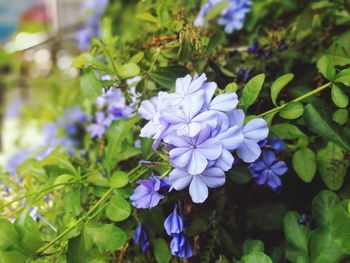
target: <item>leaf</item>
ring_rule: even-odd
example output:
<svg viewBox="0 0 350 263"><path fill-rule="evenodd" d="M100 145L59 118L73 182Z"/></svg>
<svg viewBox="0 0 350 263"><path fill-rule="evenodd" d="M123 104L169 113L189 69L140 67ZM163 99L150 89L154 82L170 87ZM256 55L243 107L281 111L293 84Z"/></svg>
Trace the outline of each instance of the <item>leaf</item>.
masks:
<svg viewBox="0 0 350 263"><path fill-rule="evenodd" d="M290 73L283 75L278 78L272 83L271 88L271 97L272 101L275 106L278 106L277 101L276 101L279 94L284 87L294 78L294 74Z"/></svg>
<svg viewBox="0 0 350 263"><path fill-rule="evenodd" d="M168 245L164 240L165 239L158 238L154 243L154 254L156 259L158 263L167 263L171 260L172 256L171 257L170 251Z"/></svg>
<svg viewBox="0 0 350 263"><path fill-rule="evenodd" d="M348 254L350 254L350 214L348 213L348 209L349 199L343 201L335 206L332 211L330 218L329 227L330 225L330 231L335 241L343 253Z"/></svg>
<svg viewBox="0 0 350 263"><path fill-rule="evenodd" d="M178 60L182 62L188 61L190 59L191 55L191 40L186 38L184 38L181 44L178 54Z"/></svg>
<svg viewBox="0 0 350 263"><path fill-rule="evenodd" d="M89 250L90 248L88 240L87 242L87 237L85 232L86 231L82 230L80 235L77 236L68 240L68 247L66 256L67 260L67 263L82 263L89 262Z"/></svg>
<svg viewBox="0 0 350 263"><path fill-rule="evenodd" d="M138 214L139 214L142 221L150 231L153 231L158 234L162 233L164 230L163 224L158 223L160 222L164 222L165 219L162 208L159 207L161 206L157 206L151 209L142 209L138 210Z"/></svg>
<svg viewBox="0 0 350 263"><path fill-rule="evenodd" d="M128 184L129 180L127 173L126 173L122 171L115 171L110 179L110 186L114 188L120 188Z"/></svg>
<svg viewBox="0 0 350 263"><path fill-rule="evenodd" d="M102 88L101 83L97 80L94 72L90 69L84 69L82 74L80 78L80 86L84 94L92 100L94 100L101 94L101 90Z"/></svg>
<svg viewBox="0 0 350 263"><path fill-rule="evenodd" d="M182 66L170 66L166 67L163 67L153 71L149 73L148 74L151 79L161 86L168 89L171 89L175 87L175 82L177 78L180 78L185 76L188 72L187 68L186 68Z"/></svg>
<svg viewBox="0 0 350 263"><path fill-rule="evenodd" d="M63 199L64 208L66 212L71 213L74 215L78 216L81 212L80 199L80 191L69 191L64 194Z"/></svg>
<svg viewBox="0 0 350 263"><path fill-rule="evenodd" d="M129 202L124 199L121 195L117 194L111 198L107 205L106 211L106 215L110 220L118 222L118 221L122 221L129 217L129 216L131 212L131 208Z"/></svg>
<svg viewBox="0 0 350 263"><path fill-rule="evenodd" d="M13 224L9 221L4 219L0 219L0 250L7 251L15 251L19 252L24 255L28 255L28 251L24 248L22 241L21 243L21 238L19 234L17 232Z"/></svg>
<svg viewBox="0 0 350 263"><path fill-rule="evenodd" d="M4 251L0 251L0 263L14 263L25 262L26 258L21 254L17 252L13 251L6 252Z"/></svg>
<svg viewBox="0 0 350 263"><path fill-rule="evenodd" d="M111 252L113 252L119 249L125 244L127 240L127 236L125 232L121 229L111 224L96 224L94 225L87 225L86 230L87 235L91 238L92 242L97 245L100 249Z"/></svg>
<svg viewBox="0 0 350 263"><path fill-rule="evenodd" d="M332 118L335 122L341 125L343 125L347 122L349 115L347 110L345 109L339 109L337 110L333 113Z"/></svg>
<svg viewBox="0 0 350 263"><path fill-rule="evenodd" d="M223 11L229 4L228 0L224 0L219 2L210 8L206 16L205 17L205 21L209 21L214 18L215 18L220 15Z"/></svg>
<svg viewBox="0 0 350 263"><path fill-rule="evenodd" d="M350 87L350 68L346 69L345 69L339 72L336 77L334 82L337 83L341 83L349 87Z"/></svg>
<svg viewBox="0 0 350 263"><path fill-rule="evenodd" d="M303 147L295 152L293 155L292 161L293 167L297 174L303 181L307 183L311 182L315 175L316 171L316 157L313 151L307 147Z"/></svg>
<svg viewBox="0 0 350 263"><path fill-rule="evenodd" d="M216 50L214 49L225 41L225 36L224 32L220 31L216 33L210 38L208 45L206 49L206 53L209 54L214 50Z"/></svg>
<svg viewBox="0 0 350 263"><path fill-rule="evenodd" d="M20 238L27 251L33 253L43 245L43 241L42 239L36 223L30 215L30 213L29 208L26 208L21 214L19 218L17 218L14 224L16 230L19 235Z"/></svg>
<svg viewBox="0 0 350 263"><path fill-rule="evenodd" d="M150 22L155 24L159 27L161 25L161 21L157 18L151 14L147 12L143 12L145 13L138 13L136 14L136 18L140 20Z"/></svg>
<svg viewBox="0 0 350 263"><path fill-rule="evenodd" d="M136 64L140 62L144 57L144 53L145 52L141 51L139 52L132 57L130 58L129 62L132 63Z"/></svg>
<svg viewBox="0 0 350 263"><path fill-rule="evenodd" d="M140 70L139 66L134 63L131 63L129 62L117 68L117 73L120 77L124 79L133 77L137 76L140 72Z"/></svg>
<svg viewBox="0 0 350 263"><path fill-rule="evenodd" d="M283 220L285 237L289 244L298 249L302 251L307 255L308 251L309 229L303 225L299 224L298 221L300 217L300 215L293 211L289 211L286 215Z"/></svg>
<svg viewBox="0 0 350 263"><path fill-rule="evenodd" d="M336 263L340 261L343 256L343 254L334 240L331 234L328 225L323 227L315 230L311 233L309 246L310 250L310 263Z"/></svg>
<svg viewBox="0 0 350 263"><path fill-rule="evenodd" d="M348 106L349 101L348 97L341 88L337 85L333 85L331 91L331 96L332 100L336 106L340 108L344 108Z"/></svg>
<svg viewBox="0 0 350 263"><path fill-rule="evenodd" d="M332 190L338 190L342 185L345 177L347 173L347 170L349 166L349 160L346 160L344 151L338 146L336 144L329 142L326 146L322 148L317 152L317 156L318 170L325 184Z"/></svg>
<svg viewBox="0 0 350 263"><path fill-rule="evenodd" d="M327 79L331 81L333 81L335 77L336 72L334 66L334 65L332 62L332 56L328 55L325 55L318 59L317 64L317 68L320 73Z"/></svg>
<svg viewBox="0 0 350 263"><path fill-rule="evenodd" d="M246 239L243 244L243 252L245 255L255 251L262 252L264 252L264 243L260 240L258 240Z"/></svg>
<svg viewBox="0 0 350 263"><path fill-rule="evenodd" d="M83 53L76 58L72 65L72 67L81 68L85 67L89 67L89 66L95 69L106 72L107 73L111 73L111 71L106 64L105 64L93 56L89 53Z"/></svg>
<svg viewBox="0 0 350 263"><path fill-rule="evenodd" d="M272 263L272 262L271 258L267 256L267 255L262 252L257 251L253 251L253 252L249 254L244 256L241 260L240 262L243 263Z"/></svg>
<svg viewBox="0 0 350 263"><path fill-rule="evenodd" d="M303 115L304 111L303 104L299 102L291 102L293 103L289 103L284 107L282 108L280 112L280 116L285 119L296 119Z"/></svg>
<svg viewBox="0 0 350 263"><path fill-rule="evenodd" d="M307 123L311 130L316 133L320 135L325 139L329 141L333 142L337 144L345 150L350 151L350 144L349 146L350 138L350 133L332 120L329 114L330 110L328 109L327 105L319 101L315 101L305 106L305 111L304 115Z"/></svg>
<svg viewBox="0 0 350 263"><path fill-rule="evenodd" d="M290 140L302 138L307 138L307 136L296 126L292 124L286 123L279 123L281 124L276 124L272 126L270 130L276 137L281 139Z"/></svg>
<svg viewBox="0 0 350 263"><path fill-rule="evenodd" d="M319 226L322 226L326 224L329 220L331 213L332 209L340 202L340 198L333 192L329 190L322 190L324 191L319 192L314 198L312 202L312 215L314 219L315 219Z"/></svg>
<svg viewBox="0 0 350 263"><path fill-rule="evenodd" d="M265 75L263 74L259 74L248 81L243 90L242 95L241 102L242 100L243 107L245 111L256 101L263 85L265 79Z"/></svg>
<svg viewBox="0 0 350 263"><path fill-rule="evenodd" d="M139 121L140 116L136 116L131 118L123 118L113 122L109 128L106 134L108 142L107 146L105 150L105 157L103 161L103 166L109 170L115 167L117 163L119 153L122 152L122 144L134 127L135 123Z"/></svg>
<svg viewBox="0 0 350 263"><path fill-rule="evenodd" d="M249 169L245 167L237 167L234 169L230 169L227 174L230 179L234 182L240 184L245 184L252 180L252 175Z"/></svg>

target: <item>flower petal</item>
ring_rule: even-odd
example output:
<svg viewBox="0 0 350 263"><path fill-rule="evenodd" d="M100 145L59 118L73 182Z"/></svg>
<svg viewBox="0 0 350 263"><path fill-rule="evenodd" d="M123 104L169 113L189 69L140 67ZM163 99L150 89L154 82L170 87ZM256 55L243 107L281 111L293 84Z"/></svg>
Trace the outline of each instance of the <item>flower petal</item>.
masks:
<svg viewBox="0 0 350 263"><path fill-rule="evenodd" d="M237 94L235 93L227 93L225 94L221 94L215 97L212 101L210 105L210 109L212 110L216 110L226 112L235 109L238 103Z"/></svg>
<svg viewBox="0 0 350 263"><path fill-rule="evenodd" d="M287 172L288 168L285 162L283 161L278 161L278 162L273 165L272 164L271 170L276 174L280 176Z"/></svg>
<svg viewBox="0 0 350 263"><path fill-rule="evenodd" d="M142 101L140 106L138 110L138 112L142 117L143 118L147 120L151 120L156 113L156 110L154 106L149 100L144 100L146 101Z"/></svg>
<svg viewBox="0 0 350 263"><path fill-rule="evenodd" d="M222 186L225 182L225 174L221 169L214 167L213 168L209 168L207 169L201 174L201 178L205 183L208 187L212 188L216 188Z"/></svg>
<svg viewBox="0 0 350 263"><path fill-rule="evenodd" d="M237 153L240 158L241 159L245 162L250 163L255 161L260 156L261 152L261 150L259 146L256 142L250 140L244 139L242 143L237 150Z"/></svg>
<svg viewBox="0 0 350 263"><path fill-rule="evenodd" d="M267 126L267 122L263 119L262 118L258 118L250 121L244 126L243 131L244 137L253 141L258 142L266 138L268 134L269 130Z"/></svg>
<svg viewBox="0 0 350 263"><path fill-rule="evenodd" d="M192 150L192 154L191 159L188 163L187 169L190 174L194 175L199 174L204 171L208 163L207 159L197 150Z"/></svg>
<svg viewBox="0 0 350 263"><path fill-rule="evenodd" d="M193 178L189 188L189 192L194 203L202 203L207 199L208 195L208 188L201 178L201 176L195 175Z"/></svg>
<svg viewBox="0 0 350 263"><path fill-rule="evenodd" d="M169 179L171 184L171 188L173 188L177 190L181 190L188 186L190 183L193 177L193 175L190 175L186 170L182 169L174 169L169 175Z"/></svg>
<svg viewBox="0 0 350 263"><path fill-rule="evenodd" d="M202 143L203 144L197 145L197 151L198 151L209 160L215 160L221 155L222 151L222 145L218 139L214 138L210 138Z"/></svg>
<svg viewBox="0 0 350 263"><path fill-rule="evenodd" d="M192 154L193 150L189 148L176 148L172 150L171 149L170 154L171 162L174 167L182 168L187 166L191 161L192 163Z"/></svg>
<svg viewBox="0 0 350 263"><path fill-rule="evenodd" d="M233 162L234 162L234 158L230 152L228 150L224 149L223 149L222 153L216 161L215 163L215 167L217 167L224 171L227 171L232 168Z"/></svg>

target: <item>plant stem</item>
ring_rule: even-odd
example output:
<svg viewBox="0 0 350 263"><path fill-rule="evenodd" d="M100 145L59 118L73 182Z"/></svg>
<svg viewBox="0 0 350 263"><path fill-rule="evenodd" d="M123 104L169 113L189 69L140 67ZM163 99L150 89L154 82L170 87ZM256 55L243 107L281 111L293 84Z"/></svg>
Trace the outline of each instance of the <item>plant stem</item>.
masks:
<svg viewBox="0 0 350 263"><path fill-rule="evenodd" d="M263 113L258 115L257 117L262 117L267 115L270 114L278 112L288 105L292 103L300 101L325 89L331 86L333 82L329 82L311 91L300 96L295 99L280 106L274 108Z"/></svg>

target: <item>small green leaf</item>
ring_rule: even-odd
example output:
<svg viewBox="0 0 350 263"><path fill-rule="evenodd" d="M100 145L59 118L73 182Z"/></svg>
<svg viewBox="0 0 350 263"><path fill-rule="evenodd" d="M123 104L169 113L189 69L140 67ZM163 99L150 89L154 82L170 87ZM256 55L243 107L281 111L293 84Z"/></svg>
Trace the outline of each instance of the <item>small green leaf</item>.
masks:
<svg viewBox="0 0 350 263"><path fill-rule="evenodd" d="M272 83L271 88L271 97L272 101L275 106L278 106L276 101L279 94L284 87L294 78L294 74L290 73L283 75L278 78Z"/></svg>
<svg viewBox="0 0 350 263"><path fill-rule="evenodd" d="M324 190L320 192L314 197L314 198L312 202L312 215L314 219L315 219L319 226L325 225L329 220L331 213L332 209L340 202L340 198L333 192L329 190Z"/></svg>
<svg viewBox="0 0 350 263"><path fill-rule="evenodd" d="M138 13L136 14L136 18L140 20L150 22L156 24L158 26L162 25L161 24L161 21L150 13L146 12L142 13Z"/></svg>
<svg viewBox="0 0 350 263"><path fill-rule="evenodd" d="M262 252L257 251L253 251L253 252L249 254L244 256L241 260L240 262L243 263L272 263L272 262L271 258Z"/></svg>
<svg viewBox="0 0 350 263"><path fill-rule="evenodd" d="M291 102L293 103L289 103L284 107L282 108L280 112L280 116L285 119L294 119L298 118L303 115L304 111L304 108L302 103L298 102Z"/></svg>
<svg viewBox="0 0 350 263"><path fill-rule="evenodd" d="M129 202L124 199L121 195L117 194L111 198L107 205L106 211L106 215L110 220L115 221L122 221L129 217L129 216L131 212L131 208Z"/></svg>
<svg viewBox="0 0 350 263"><path fill-rule="evenodd" d="M350 254L350 215L348 212L348 208L349 200L344 200L335 207L332 211L330 218L329 227L330 225L330 231L334 239L334 240L340 248L342 252L346 254Z"/></svg>
<svg viewBox="0 0 350 263"><path fill-rule="evenodd" d="M349 115L347 110L345 109L339 109L335 111L332 116L333 121L334 121L339 124L342 125L343 125L347 122Z"/></svg>
<svg viewBox="0 0 350 263"><path fill-rule="evenodd" d="M232 93L237 91L238 87L238 85L234 82L232 82L227 85L226 86L222 93Z"/></svg>
<svg viewBox="0 0 350 263"><path fill-rule="evenodd" d="M114 172L110 180L110 186L114 188L120 188L128 184L129 180L127 173L126 173L122 171L117 171L115 172Z"/></svg>
<svg viewBox="0 0 350 263"><path fill-rule="evenodd" d="M298 223L300 216L299 214L293 211L291 211L287 213L287 214L284 218L284 231L286 239L290 245L302 251L307 255L308 251L309 229L305 226Z"/></svg>
<svg viewBox="0 0 350 263"><path fill-rule="evenodd" d="M316 157L313 151L307 147L303 147L295 152L293 155L292 161L293 167L297 174L303 181L307 183L311 182L315 175L316 171Z"/></svg>
<svg viewBox="0 0 350 263"><path fill-rule="evenodd" d="M138 65L129 62L117 68L117 73L120 77L124 79L133 77L137 76L140 72L140 69Z"/></svg>
<svg viewBox="0 0 350 263"><path fill-rule="evenodd" d="M144 52L141 51L139 52L132 57L130 58L129 62L132 63L136 64L140 62L143 58L144 56Z"/></svg>
<svg viewBox="0 0 350 263"><path fill-rule="evenodd" d="M342 88L336 85L333 85L331 91L331 96L332 100L336 106L340 108L344 108L348 106L349 101L348 97L342 89Z"/></svg>
<svg viewBox="0 0 350 263"><path fill-rule="evenodd" d="M346 159L344 150L335 144L330 142L324 147L320 149L317 153L318 170L324 182L328 188L334 191L340 189L343 184L344 178L346 176L349 165L349 160Z"/></svg>
<svg viewBox="0 0 350 263"><path fill-rule="evenodd" d="M265 79L265 75L263 74L259 74L248 81L243 90L241 100L243 104L243 107L245 111L255 102L258 97L262 87Z"/></svg>
<svg viewBox="0 0 350 263"><path fill-rule="evenodd" d="M279 123L281 124L276 124L272 126L270 130L272 134L273 134L278 138L289 140L292 140L302 138L307 138L307 136L296 126L292 124L286 123Z"/></svg>
<svg viewBox="0 0 350 263"><path fill-rule="evenodd" d="M175 82L177 78L180 78L185 76L188 72L187 68L186 68L182 66L169 66L167 67L163 67L153 71L149 73L149 77L158 84L163 87L169 89L171 89L175 87Z"/></svg>
<svg viewBox="0 0 350 263"><path fill-rule="evenodd" d="M101 94L101 90L102 88L101 83L97 80L94 72L90 69L84 69L82 74L80 78L80 85L83 92L87 96L92 100L94 100Z"/></svg>
<svg viewBox="0 0 350 263"><path fill-rule="evenodd" d="M346 68L348 69L345 69L339 72L336 77L335 82L336 83L341 83L349 87L350 87L350 68Z"/></svg>
<svg viewBox="0 0 350 263"><path fill-rule="evenodd" d="M87 225L86 230L87 235L91 238L92 242L97 245L100 249L111 252L113 252L119 249L125 244L127 240L127 236L125 232L121 229L111 224L97 224L95 225Z"/></svg>
<svg viewBox="0 0 350 263"><path fill-rule="evenodd" d="M156 259L158 263L167 263L171 260L172 256L171 256L168 244L163 240L165 239L158 238L154 243L154 254Z"/></svg>
<svg viewBox="0 0 350 263"><path fill-rule="evenodd" d="M332 62L332 56L328 55L323 55L317 62L317 68L320 73L327 79L331 81L333 81L335 77L336 73L336 71Z"/></svg>
<svg viewBox="0 0 350 263"><path fill-rule="evenodd" d="M264 243L260 240L258 240L246 239L243 244L243 251L244 255L250 254L251 253L255 251L262 252L264 252Z"/></svg>

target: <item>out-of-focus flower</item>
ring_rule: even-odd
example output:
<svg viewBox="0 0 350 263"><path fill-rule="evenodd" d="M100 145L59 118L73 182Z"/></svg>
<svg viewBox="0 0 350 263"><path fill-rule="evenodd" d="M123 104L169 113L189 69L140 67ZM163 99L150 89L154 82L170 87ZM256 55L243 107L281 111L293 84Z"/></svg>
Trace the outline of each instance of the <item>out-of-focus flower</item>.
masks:
<svg viewBox="0 0 350 263"><path fill-rule="evenodd" d="M142 252L143 253L145 253L149 247L150 246L149 235L147 228L142 224L140 224L135 230L133 239L135 244L141 244Z"/></svg>
<svg viewBox="0 0 350 263"><path fill-rule="evenodd" d="M31 151L26 149L24 149L19 151L14 154L7 160L6 169L10 174L10 175L18 177L16 176L18 176L16 171L17 167L30 157Z"/></svg>
<svg viewBox="0 0 350 263"><path fill-rule="evenodd" d="M184 233L181 233L174 236L171 242L170 247L172 255L182 258L187 258L192 257L193 254L191 245Z"/></svg>
<svg viewBox="0 0 350 263"><path fill-rule="evenodd" d="M167 187L167 181L156 176L152 176L147 179L136 181L139 186L135 188L133 194L129 197L132 202L133 205L137 208L152 208L156 206L160 201L160 200L164 198L164 195L160 194L159 191L163 188Z"/></svg>
<svg viewBox="0 0 350 263"><path fill-rule="evenodd" d="M107 129L109 122L105 117L105 113L101 112L97 112L95 115L95 119L94 117L95 122L89 125L86 130L87 130L92 138L97 137L97 138L101 138Z"/></svg>
<svg viewBox="0 0 350 263"><path fill-rule="evenodd" d="M220 16L217 21L219 25L224 26L225 33L231 33L235 31L235 30L239 30L243 28L245 16L250 10L251 4L251 0L229 0L226 6L223 6L223 10L221 12ZM206 25L206 18L210 11L216 6L224 3L223 0L208 0L202 7L197 17L194 22L194 25L198 27Z"/></svg>
<svg viewBox="0 0 350 263"><path fill-rule="evenodd" d="M270 151L264 151L258 160L251 164L250 164L249 168L251 171L254 179L256 183L260 185L267 184L272 190L277 191L279 190L282 184L280 177L287 172L288 168L284 161L278 161L274 152Z"/></svg>
<svg viewBox="0 0 350 263"><path fill-rule="evenodd" d="M178 214L175 207L173 211L166 219L164 223L164 227L166 231L169 236L173 236L179 234L183 231L183 223L182 219Z"/></svg>

